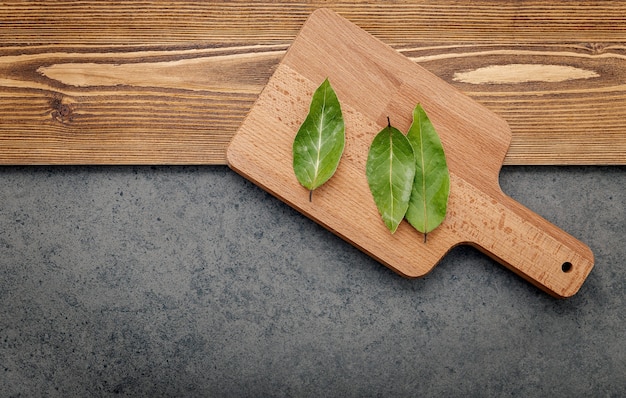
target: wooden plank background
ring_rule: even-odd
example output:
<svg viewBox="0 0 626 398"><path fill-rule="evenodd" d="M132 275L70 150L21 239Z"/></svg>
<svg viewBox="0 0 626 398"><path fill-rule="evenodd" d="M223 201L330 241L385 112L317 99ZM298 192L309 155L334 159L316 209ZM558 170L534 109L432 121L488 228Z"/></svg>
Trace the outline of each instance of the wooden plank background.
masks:
<svg viewBox="0 0 626 398"><path fill-rule="evenodd" d="M402 1L304 1L75 1L4 1L0 6L0 164L224 164L226 146L306 18L315 8L326 7L337 12L504 117L515 135L504 164L626 164L626 3L619 1Z"/></svg>

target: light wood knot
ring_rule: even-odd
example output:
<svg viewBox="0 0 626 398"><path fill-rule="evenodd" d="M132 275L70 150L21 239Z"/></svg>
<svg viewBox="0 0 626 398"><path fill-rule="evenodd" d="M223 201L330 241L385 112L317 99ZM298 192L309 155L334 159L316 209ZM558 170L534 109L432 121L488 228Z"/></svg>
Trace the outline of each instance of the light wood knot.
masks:
<svg viewBox="0 0 626 398"><path fill-rule="evenodd" d="M454 74L453 80L464 83L475 84L514 84L532 82L542 82L553 83L562 82L570 80L585 79L599 77L598 73L594 71L565 65L523 64L510 64L506 65L492 65L464 72L458 72Z"/></svg>

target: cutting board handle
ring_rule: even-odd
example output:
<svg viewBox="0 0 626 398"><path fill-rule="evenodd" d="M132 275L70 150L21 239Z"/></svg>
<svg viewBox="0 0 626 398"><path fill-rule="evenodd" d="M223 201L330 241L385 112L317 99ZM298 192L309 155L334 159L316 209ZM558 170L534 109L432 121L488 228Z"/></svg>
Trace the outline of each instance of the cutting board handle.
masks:
<svg viewBox="0 0 626 398"><path fill-rule="evenodd" d="M471 207L464 213L462 222L454 227L470 244L501 263L516 273L550 294L560 298L570 297L577 292L593 267L594 260L592 252L586 245L522 205L499 190L488 193L482 192L463 180L457 179L455 196Z"/></svg>

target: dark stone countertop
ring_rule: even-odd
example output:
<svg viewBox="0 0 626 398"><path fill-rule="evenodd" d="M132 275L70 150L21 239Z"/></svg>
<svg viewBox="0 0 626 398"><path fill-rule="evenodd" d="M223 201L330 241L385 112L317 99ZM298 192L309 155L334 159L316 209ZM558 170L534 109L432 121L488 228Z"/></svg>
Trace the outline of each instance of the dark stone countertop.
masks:
<svg viewBox="0 0 626 398"><path fill-rule="evenodd" d="M457 247L426 277L415 281L402 278L223 166L215 167L0 167L0 389L2 396L234 396L343 396L550 397L626 396L626 167L505 167L500 176L504 192L591 246L597 265L577 295L567 300L553 299L470 247Z"/></svg>

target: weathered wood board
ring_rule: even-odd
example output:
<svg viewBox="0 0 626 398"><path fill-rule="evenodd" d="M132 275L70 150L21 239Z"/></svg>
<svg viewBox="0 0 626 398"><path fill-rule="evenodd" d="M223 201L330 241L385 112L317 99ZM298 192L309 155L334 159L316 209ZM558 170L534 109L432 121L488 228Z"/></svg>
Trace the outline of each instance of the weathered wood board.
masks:
<svg viewBox="0 0 626 398"><path fill-rule="evenodd" d="M479 0L466 3L448 0L434 2L403 0L391 2L349 1L163 1L139 2L117 1L28 2L12 0L0 4L0 164L226 164L226 147L308 15L320 5L334 10L506 119L514 135L504 164L626 164L626 3L618 1L507 1Z"/></svg>
<svg viewBox="0 0 626 398"><path fill-rule="evenodd" d="M511 140L511 132L506 122L495 114L330 10L315 11L304 26L231 142L226 154L230 167L252 181L371 255L400 274L414 278L428 273L452 247L465 243L475 246L539 287L558 297L569 297L578 290L593 266L593 255L587 246L505 195L499 187L498 175ZM422 104L439 133L445 149L451 175L451 187L448 214L442 225L428 235L428 242L424 243L423 236L404 221L393 236L384 226L369 191L365 174L365 163L369 146L375 134L387 125L388 116L401 131L406 132L411 122L413 108L418 103ZM343 157L334 177L315 192L310 203L308 191L299 185L293 171L292 142L307 113L312 93L325 78L329 78L342 105L346 127L346 145Z"/></svg>

